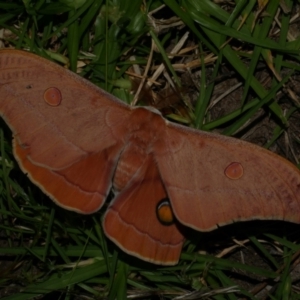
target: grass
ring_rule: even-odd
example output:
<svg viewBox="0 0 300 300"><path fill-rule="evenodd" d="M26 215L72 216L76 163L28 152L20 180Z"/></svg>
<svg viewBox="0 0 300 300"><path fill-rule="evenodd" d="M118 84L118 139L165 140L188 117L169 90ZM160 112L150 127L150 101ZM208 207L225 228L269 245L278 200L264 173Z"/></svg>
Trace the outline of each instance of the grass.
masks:
<svg viewBox="0 0 300 300"><path fill-rule="evenodd" d="M126 102L141 105L154 105L168 118L196 128L244 138L277 151L297 163L299 155L299 101L296 84L299 79L299 58L300 37L297 31L299 3L293 1L236 1L217 4L210 0L194 1L190 0L178 1L171 0L135 1L120 0L108 1L91 0L79 1L0 1L0 22L1 46L25 49L64 65ZM83 216L65 211L54 204L20 172L11 152L11 133L2 121L1 126L0 212L0 288L0 299L29 299L41 295L59 299L127 299L131 298L200 299L300 299L297 272L300 250L298 226L276 222L237 224L209 233L193 235L185 245L178 265L171 267L160 267L141 262L121 252L105 238L100 225L102 211L92 216ZM148 83L149 88L139 90L140 82ZM135 91L135 96L129 92L131 88ZM225 93L233 86L232 92Z"/></svg>

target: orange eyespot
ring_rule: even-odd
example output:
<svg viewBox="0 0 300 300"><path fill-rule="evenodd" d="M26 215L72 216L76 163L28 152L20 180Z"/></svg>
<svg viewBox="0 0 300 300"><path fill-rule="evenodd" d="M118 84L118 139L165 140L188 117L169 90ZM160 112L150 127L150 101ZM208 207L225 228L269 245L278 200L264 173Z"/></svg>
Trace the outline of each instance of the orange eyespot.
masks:
<svg viewBox="0 0 300 300"><path fill-rule="evenodd" d="M170 203L168 200L162 200L157 206L156 213L157 211L157 216L160 222L164 225L171 225L174 221L174 217Z"/></svg>
<svg viewBox="0 0 300 300"><path fill-rule="evenodd" d="M226 168L224 172L227 177L231 179L238 179L242 177L244 172L241 164L237 162L232 162L234 163L229 164Z"/></svg>
<svg viewBox="0 0 300 300"><path fill-rule="evenodd" d="M51 106L56 106L60 105L60 104L62 100L62 96L60 90L54 87L51 87L46 90L45 89L44 95L44 99L47 104Z"/></svg>

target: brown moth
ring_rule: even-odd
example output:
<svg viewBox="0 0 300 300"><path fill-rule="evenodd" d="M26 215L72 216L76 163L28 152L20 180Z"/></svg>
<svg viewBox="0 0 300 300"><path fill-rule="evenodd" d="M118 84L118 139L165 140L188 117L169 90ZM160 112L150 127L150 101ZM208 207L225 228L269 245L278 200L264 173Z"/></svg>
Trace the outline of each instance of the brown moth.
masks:
<svg viewBox="0 0 300 300"><path fill-rule="evenodd" d="M177 263L184 240L184 228L189 227L199 231L210 231L219 226L239 221L258 219L274 219L300 223L300 172L293 164L267 150L240 140L188 128L167 121L158 112L142 107L130 107L86 80L48 60L26 52L15 50L0 50L0 113L13 132L14 136L13 144L14 154L22 170L56 203L64 208L88 215L99 210L105 201L110 190L114 190L114 197L104 217L103 226L106 235L124 251L147 261L159 264L170 265Z"/></svg>

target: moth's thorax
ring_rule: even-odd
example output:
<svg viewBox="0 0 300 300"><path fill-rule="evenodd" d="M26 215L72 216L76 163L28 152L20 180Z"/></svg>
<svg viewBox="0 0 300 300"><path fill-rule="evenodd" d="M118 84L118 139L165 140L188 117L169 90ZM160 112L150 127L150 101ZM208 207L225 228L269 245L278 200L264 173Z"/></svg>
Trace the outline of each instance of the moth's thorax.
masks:
<svg viewBox="0 0 300 300"><path fill-rule="evenodd" d="M128 127L129 135L124 148L120 156L114 177L113 182L114 189L117 191L124 189L131 180L138 180L141 171L140 170L148 157L152 153L153 145L157 140L161 138L165 127L165 121L160 114L151 111L147 109L138 107L132 110L131 123L123 125Z"/></svg>

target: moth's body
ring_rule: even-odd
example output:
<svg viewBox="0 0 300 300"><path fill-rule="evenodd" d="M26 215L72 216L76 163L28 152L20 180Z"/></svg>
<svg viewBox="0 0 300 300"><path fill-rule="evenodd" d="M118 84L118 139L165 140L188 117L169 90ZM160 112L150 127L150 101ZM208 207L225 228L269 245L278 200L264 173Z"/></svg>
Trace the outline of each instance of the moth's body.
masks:
<svg viewBox="0 0 300 300"><path fill-rule="evenodd" d="M152 156L153 144L155 144L157 140L163 138L162 136L163 130L159 130L165 126L166 126L166 122L159 114L150 112L147 108L136 107L131 109L130 115L131 114L129 123L124 124L128 133L124 142L124 147L121 152L119 157L115 174L113 180L113 186L116 191L120 191L126 187L134 178L139 176L139 171L144 164L148 161L149 156Z"/></svg>
<svg viewBox="0 0 300 300"><path fill-rule="evenodd" d="M178 261L184 239L185 226L201 231L207 231L232 222L255 219L277 219L300 223L300 172L296 167L282 158L266 150L251 144L227 137L190 129L164 120L160 114L145 108L132 108L73 73L47 60L26 52L11 50L0 50L0 113L14 133L14 154L21 168L51 199L64 208L87 214L95 212L102 207L112 187L116 193L104 217L103 226L106 235L125 251L142 259L159 264L170 265ZM164 224L158 220L157 211L162 199L168 199L175 217L174 223Z"/></svg>

